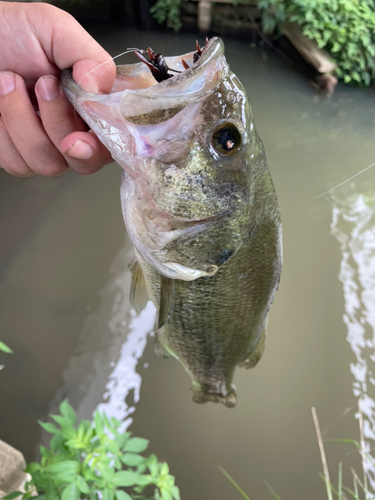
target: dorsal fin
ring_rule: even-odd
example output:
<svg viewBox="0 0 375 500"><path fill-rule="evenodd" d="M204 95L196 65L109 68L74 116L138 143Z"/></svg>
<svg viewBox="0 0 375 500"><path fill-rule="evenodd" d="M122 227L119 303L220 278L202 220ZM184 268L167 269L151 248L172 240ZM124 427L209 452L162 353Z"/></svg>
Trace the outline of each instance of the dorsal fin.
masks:
<svg viewBox="0 0 375 500"><path fill-rule="evenodd" d="M162 327L168 319L173 310L174 300L174 292L175 280L165 277L161 275L160 290L160 300L158 322L158 330Z"/></svg>
<svg viewBox="0 0 375 500"><path fill-rule="evenodd" d="M142 311L146 305L148 300L148 295L146 283L143 273L142 269L136 257L135 257L129 265L129 268L131 272L131 282L130 299L130 303L135 309L138 312Z"/></svg>

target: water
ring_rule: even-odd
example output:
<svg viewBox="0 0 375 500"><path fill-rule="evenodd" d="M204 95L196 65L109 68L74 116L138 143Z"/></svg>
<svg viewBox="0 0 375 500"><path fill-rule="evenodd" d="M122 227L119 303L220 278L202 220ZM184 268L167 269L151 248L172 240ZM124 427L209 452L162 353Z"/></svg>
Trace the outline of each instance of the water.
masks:
<svg viewBox="0 0 375 500"><path fill-rule="evenodd" d="M241 485L252 500L272 498L263 481L267 480L284 500L325 498L325 485L316 473L322 469L310 407L315 406L326 438L360 438L357 414L358 397L363 396L364 430L368 447L374 447L375 431L374 315L375 311L375 168L327 196L305 203L375 162L375 110L372 91L339 86L330 100L316 94L298 70L265 48L251 49L249 43L227 40L226 47L227 60L248 91L258 131L265 144L268 161L279 199L283 225L284 265L281 282L270 316L266 352L254 371L237 370L234 381L238 391L238 405L233 411L215 404L197 405L191 402L189 378L177 361L154 356L152 334L155 312L151 304L138 318L129 306L130 273L127 266L134 255L121 218L119 196L120 170L115 164L86 179L72 173L61 179L15 179L0 170L0 336L16 353L0 357L6 367L0 374L0 437L23 451L29 461L35 458L37 443L47 441L35 421L56 410L60 401L67 396L81 417L89 418L96 406L121 419L135 434L151 439L150 450L169 463L185 500L241 498L216 467L221 464ZM114 55L130 46L151 47L170 56L194 49L193 36L128 32L103 28L93 30L95 37ZM349 445L325 442L332 479L336 482L338 461L344 461L344 482L352 487L350 465L361 475L361 460ZM375 487L375 475L368 463L370 480Z"/></svg>

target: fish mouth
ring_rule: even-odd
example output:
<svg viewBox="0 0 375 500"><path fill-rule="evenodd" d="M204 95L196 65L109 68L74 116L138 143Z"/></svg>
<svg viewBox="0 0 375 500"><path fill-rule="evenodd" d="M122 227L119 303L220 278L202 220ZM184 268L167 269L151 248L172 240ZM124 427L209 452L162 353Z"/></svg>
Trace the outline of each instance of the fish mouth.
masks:
<svg viewBox="0 0 375 500"><path fill-rule="evenodd" d="M138 125L151 125L167 121L190 104L197 103L210 93L218 84L227 67L224 55L224 44L220 38L216 37L210 40L204 48L200 58L194 63L194 52L172 57L165 57L165 61L170 69L177 73L167 80L157 83L147 66L143 63L122 66L118 66L116 83L112 91L122 92L120 105L122 117L131 123ZM183 63L187 63L190 67L186 70Z"/></svg>
<svg viewBox="0 0 375 500"><path fill-rule="evenodd" d="M194 52L187 53L179 56L165 57L168 67L175 71L181 72L164 81L157 83L148 67L143 62L117 66L117 73L115 82L109 94L103 95L85 92L72 78L72 70L64 70L62 74L62 82L69 98L72 102L76 100L78 105L88 105L93 114L104 107L109 107L108 122L125 119L128 123L138 125L151 125L167 121L189 104L198 103L217 86L222 76L228 69L224 54L224 44L220 38L214 37L207 44L202 51L201 57L194 63ZM184 66L183 60L190 66L187 70Z"/></svg>

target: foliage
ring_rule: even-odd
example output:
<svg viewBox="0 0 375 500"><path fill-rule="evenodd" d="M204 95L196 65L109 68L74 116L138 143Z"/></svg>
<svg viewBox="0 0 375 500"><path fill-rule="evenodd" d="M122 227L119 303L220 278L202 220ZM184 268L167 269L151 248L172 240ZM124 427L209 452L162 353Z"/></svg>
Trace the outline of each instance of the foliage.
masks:
<svg viewBox="0 0 375 500"><path fill-rule="evenodd" d="M153 15L159 24L160 23L167 22L167 26L171 28L176 32L180 30L182 26L181 22L180 17L181 4L182 0L157 0L156 4L149 10Z"/></svg>
<svg viewBox="0 0 375 500"><path fill-rule="evenodd" d="M7 353L11 353L13 352L7 345L0 341L0 351L3 352ZM0 365L0 369L1 371L4 367L4 365Z"/></svg>
<svg viewBox="0 0 375 500"><path fill-rule="evenodd" d="M110 421L105 414L95 413L93 421L84 420L76 425L76 413L66 400L60 404L60 415L50 415L57 424L39 422L42 428L53 435L50 444L50 449L40 446L41 462L29 464L25 470L31 474L32 480L26 484L25 493L15 492L3 498L10 500L19 496L24 500L80 500L130 500L134 499L145 500L149 498L161 500L180 500L179 490L174 483L174 477L169 474L168 464L159 462L154 454L146 458L140 455L148 447L148 441L142 438L132 437L130 432L119 432L120 422L113 417ZM143 492L147 486L154 486L154 493L152 497L146 496ZM38 497L33 496L34 487L38 492Z"/></svg>
<svg viewBox="0 0 375 500"><path fill-rule="evenodd" d="M263 28L266 33L280 27L284 22L296 23L301 27L304 34L310 39L316 40L319 47L328 50L338 64L337 75L347 83L354 83L368 86L375 77L375 2L371 0L259 0L258 7L264 10L263 17Z"/></svg>

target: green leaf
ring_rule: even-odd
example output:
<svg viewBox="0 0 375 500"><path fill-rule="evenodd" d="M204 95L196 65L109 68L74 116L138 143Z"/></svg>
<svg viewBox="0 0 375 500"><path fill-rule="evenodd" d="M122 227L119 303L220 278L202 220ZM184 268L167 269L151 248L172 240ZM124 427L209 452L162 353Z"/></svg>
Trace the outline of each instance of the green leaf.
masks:
<svg viewBox="0 0 375 500"><path fill-rule="evenodd" d="M117 419L114 417L111 418L112 425L116 428L120 427L121 426L121 422Z"/></svg>
<svg viewBox="0 0 375 500"><path fill-rule="evenodd" d="M19 491L15 491L3 497L2 496L2 500L13 500L15 498L20 497L18 496L23 495L23 492Z"/></svg>
<svg viewBox="0 0 375 500"><path fill-rule="evenodd" d="M76 421L77 418L76 413L73 408L69 403L67 399L65 399L60 405L59 407L61 415L69 419L72 425L75 425Z"/></svg>
<svg viewBox="0 0 375 500"><path fill-rule="evenodd" d="M44 468L44 473L50 474L55 482L63 483L66 482L70 483L74 481L79 469L80 463L72 460L65 460L63 461L51 464Z"/></svg>
<svg viewBox="0 0 375 500"><path fill-rule="evenodd" d="M180 492L178 487L174 485L174 486L171 487L171 492L174 500L180 500Z"/></svg>
<svg viewBox="0 0 375 500"><path fill-rule="evenodd" d="M88 494L90 491L90 489L87 483L83 477L82 476L78 476L77 479L77 485L81 493Z"/></svg>
<svg viewBox="0 0 375 500"><path fill-rule="evenodd" d="M171 493L167 490L163 489L161 492L161 499L164 500L173 500Z"/></svg>
<svg viewBox="0 0 375 500"><path fill-rule="evenodd" d="M133 467L137 466L144 462L145 458L140 455L132 453L125 453L125 454L121 456L121 460L125 465Z"/></svg>
<svg viewBox="0 0 375 500"><path fill-rule="evenodd" d="M234 487L240 494L245 500L250 500L250 499L244 491L225 469L223 467L219 466L218 467L221 472Z"/></svg>
<svg viewBox="0 0 375 500"><path fill-rule="evenodd" d="M25 472L32 474L37 471L40 470L41 467L39 463L35 462L32 462L28 464L25 469Z"/></svg>
<svg viewBox="0 0 375 500"><path fill-rule="evenodd" d="M13 353L12 349L10 349L7 345L0 341L0 351L7 353Z"/></svg>
<svg viewBox="0 0 375 500"><path fill-rule="evenodd" d="M47 485L45 493L45 500L60 500L60 495L58 490L54 483L50 481Z"/></svg>
<svg viewBox="0 0 375 500"><path fill-rule="evenodd" d="M73 428L73 425L70 419L67 417L59 415L51 415L52 419L53 419L62 427L68 427Z"/></svg>
<svg viewBox="0 0 375 500"><path fill-rule="evenodd" d="M114 479L114 485L116 486L120 486L124 487L137 485L141 482L142 475L132 471L120 471L115 474Z"/></svg>
<svg viewBox="0 0 375 500"><path fill-rule="evenodd" d="M130 432L124 432L126 433L120 434L117 438L117 442L120 448L124 448L125 445L129 439L131 434Z"/></svg>
<svg viewBox="0 0 375 500"><path fill-rule="evenodd" d="M79 500L79 489L76 482L74 482L70 484L63 490L61 500Z"/></svg>
<svg viewBox="0 0 375 500"><path fill-rule="evenodd" d="M112 489L106 488L103 492L103 496L102 500L114 500L114 493Z"/></svg>
<svg viewBox="0 0 375 500"><path fill-rule="evenodd" d="M64 437L59 433L53 436L50 442L50 447L51 451L55 452L63 449Z"/></svg>
<svg viewBox="0 0 375 500"><path fill-rule="evenodd" d="M49 433L55 434L59 433L59 431L55 426L54 424L50 423L46 423L39 421L38 420L39 425L46 431Z"/></svg>
<svg viewBox="0 0 375 500"><path fill-rule="evenodd" d="M132 500L132 498L129 494L122 490L116 490L116 500Z"/></svg>
<svg viewBox="0 0 375 500"><path fill-rule="evenodd" d="M101 417L99 412L98 409L95 413L94 418L94 422L95 426L96 434L99 435L103 433L103 426Z"/></svg>
<svg viewBox="0 0 375 500"><path fill-rule="evenodd" d="M127 443L125 445L124 450L128 452L139 453L140 453L146 450L148 446L149 442L147 439L134 437L134 438L129 439Z"/></svg>

